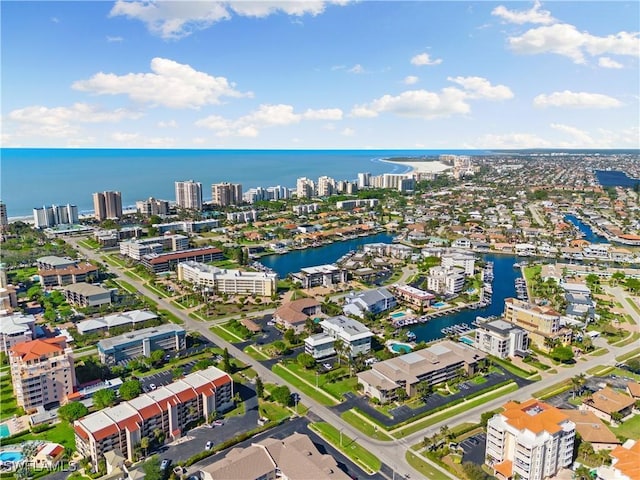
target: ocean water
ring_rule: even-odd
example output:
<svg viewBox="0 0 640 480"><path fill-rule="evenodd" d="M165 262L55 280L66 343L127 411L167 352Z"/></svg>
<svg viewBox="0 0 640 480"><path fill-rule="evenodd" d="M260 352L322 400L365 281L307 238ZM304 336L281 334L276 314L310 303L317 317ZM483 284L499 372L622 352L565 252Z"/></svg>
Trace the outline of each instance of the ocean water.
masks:
<svg viewBox="0 0 640 480"><path fill-rule="evenodd" d="M324 174L339 180L355 180L359 172L369 172L374 175L385 173L405 173L407 167L379 161L383 159L397 157L436 157L441 154L480 155L492 153L487 151L449 150L208 150L92 149L0 149L0 199L6 204L9 217L30 216L35 206L70 203L77 205L81 213L92 211L92 192L114 190L122 192L123 207L134 205L137 200L153 197L173 201L175 197L174 181L191 179L202 183L204 201L211 199L210 185L219 182L241 183L244 190L258 186L267 187L277 185L294 188L297 177L305 176L315 180Z"/></svg>
<svg viewBox="0 0 640 480"><path fill-rule="evenodd" d="M635 188L640 181L639 179L631 178L624 172L620 171L596 170L595 174L598 181L603 187L614 187L618 186L622 187Z"/></svg>

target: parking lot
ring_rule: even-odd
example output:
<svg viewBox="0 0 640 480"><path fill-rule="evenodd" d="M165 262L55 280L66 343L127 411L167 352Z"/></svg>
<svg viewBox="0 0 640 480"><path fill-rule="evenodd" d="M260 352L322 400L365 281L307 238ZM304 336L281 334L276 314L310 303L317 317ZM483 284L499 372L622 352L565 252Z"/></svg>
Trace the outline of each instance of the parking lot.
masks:
<svg viewBox="0 0 640 480"><path fill-rule="evenodd" d="M148 392L157 388L168 384L173 382L172 371L170 370L139 378L144 392ZM192 360L185 364L182 368L184 375L191 373L192 369L196 362L196 360Z"/></svg>
<svg viewBox="0 0 640 480"><path fill-rule="evenodd" d="M459 446L463 451L463 462L469 461L478 465L482 465L485 461L486 433L478 433L460 442Z"/></svg>
<svg viewBox="0 0 640 480"><path fill-rule="evenodd" d="M607 385L613 388L624 390L628 382L633 379L626 377L622 377L615 375L592 377L586 380L582 388L581 392L576 392L576 395L581 395L583 396L588 393L594 393ZM568 402L574 395L572 390L569 390L562 393L546 399L545 402L560 409L577 409L577 406Z"/></svg>

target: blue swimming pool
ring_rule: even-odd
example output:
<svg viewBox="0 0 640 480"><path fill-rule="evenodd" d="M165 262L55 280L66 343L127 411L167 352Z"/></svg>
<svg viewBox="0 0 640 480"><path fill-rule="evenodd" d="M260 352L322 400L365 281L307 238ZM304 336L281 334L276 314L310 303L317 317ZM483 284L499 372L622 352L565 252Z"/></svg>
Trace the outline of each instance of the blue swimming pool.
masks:
<svg viewBox="0 0 640 480"><path fill-rule="evenodd" d="M433 304L433 307L438 308L440 308L446 306L447 304L443 302L437 302Z"/></svg>
<svg viewBox="0 0 640 480"><path fill-rule="evenodd" d="M471 339L467 337L461 337L459 338L460 342L465 343L465 344L473 346L474 345L474 341Z"/></svg>
<svg viewBox="0 0 640 480"><path fill-rule="evenodd" d="M391 314L391 317L394 318L400 318L405 316L407 315L403 312L398 312Z"/></svg>
<svg viewBox="0 0 640 480"><path fill-rule="evenodd" d="M0 424L0 439L3 438L9 437L10 435L10 431L8 426L5 422L4 424Z"/></svg>
<svg viewBox="0 0 640 480"><path fill-rule="evenodd" d="M2 451L4 452L0 452L0 461L3 462L18 462L22 460L23 456L21 452L15 451Z"/></svg>
<svg viewBox="0 0 640 480"><path fill-rule="evenodd" d="M399 353L408 353L412 351L412 349L409 345L401 344L394 344L390 347L394 352Z"/></svg>

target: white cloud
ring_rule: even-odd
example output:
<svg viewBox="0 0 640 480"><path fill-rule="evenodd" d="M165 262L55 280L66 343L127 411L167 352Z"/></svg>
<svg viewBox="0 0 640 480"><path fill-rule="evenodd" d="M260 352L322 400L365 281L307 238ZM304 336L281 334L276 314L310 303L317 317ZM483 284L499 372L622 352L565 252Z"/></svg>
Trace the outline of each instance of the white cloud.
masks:
<svg viewBox="0 0 640 480"><path fill-rule="evenodd" d="M112 140L121 147L126 146L130 146L138 148L166 148L175 147L176 144L175 139L168 137L147 137L137 133L121 132L115 132L110 135L111 140Z"/></svg>
<svg viewBox="0 0 640 480"><path fill-rule="evenodd" d="M416 84L419 80L420 79L416 76L410 75L406 77L405 77L403 81L403 83L407 85L411 85Z"/></svg>
<svg viewBox="0 0 640 480"><path fill-rule="evenodd" d="M354 129L347 127L348 128L344 128L340 133L340 135L349 137L355 135L355 133L356 133Z"/></svg>
<svg viewBox="0 0 640 480"><path fill-rule="evenodd" d="M357 64L348 70L349 73L360 74L365 73L365 69L359 64Z"/></svg>
<svg viewBox="0 0 640 480"><path fill-rule="evenodd" d="M174 120L170 120L168 121L159 121L156 125L160 128L176 128L178 127L178 123Z"/></svg>
<svg viewBox="0 0 640 480"><path fill-rule="evenodd" d="M550 12L546 10L541 10L541 6L540 1L536 0L532 8L525 11L518 11L508 10L505 6L501 5L495 8L491 13L492 15L497 16L509 23L520 24L530 23L539 24L548 24L555 23L556 20L552 17Z"/></svg>
<svg viewBox="0 0 640 480"><path fill-rule="evenodd" d="M355 117L374 117L383 112L393 113L400 116L430 119L450 116L454 114L465 114L470 111L470 107L464 100L466 96L461 90L454 88L445 88L440 93L436 93L423 90L406 91L396 96L386 95L374 100L367 105L357 105L351 110L351 115Z"/></svg>
<svg viewBox="0 0 640 480"><path fill-rule="evenodd" d="M541 108L551 107L590 108L613 108L622 106L621 102L614 98L606 95L594 93L580 92L574 92L567 90L560 92L554 92L550 94L542 94L535 97L533 101L533 106Z"/></svg>
<svg viewBox="0 0 640 480"><path fill-rule="evenodd" d="M509 133L507 134L487 134L480 137L475 143L473 148L504 149L542 148L552 146L548 141L534 134L526 133Z"/></svg>
<svg viewBox="0 0 640 480"><path fill-rule="evenodd" d="M106 39L108 43L120 43L124 41L123 37L117 36L106 36Z"/></svg>
<svg viewBox="0 0 640 480"><path fill-rule="evenodd" d="M599 66L604 68L619 69L624 68L622 64L608 57L600 57L598 60L598 64Z"/></svg>
<svg viewBox="0 0 640 480"><path fill-rule="evenodd" d="M342 120L343 114L341 109L308 109L303 113L296 113L293 106L284 104L262 104L256 110L235 120L228 119L215 115L208 116L195 122L195 126L216 130L216 136L231 136L254 137L259 135L260 129L269 127L293 125L306 120Z"/></svg>
<svg viewBox="0 0 640 480"><path fill-rule="evenodd" d="M501 100L513 98L513 94L509 88L503 85L494 86L487 80L481 77L451 77L447 79L462 86L464 90L454 87L447 87L438 92L433 92L422 89L406 91L396 96L387 94L367 104L354 106L349 114L353 117L368 118L375 117L384 112L392 113L401 116L431 119L459 114L468 114L471 110L468 100L476 99Z"/></svg>
<svg viewBox="0 0 640 480"><path fill-rule="evenodd" d="M411 58L411 64L417 66L434 65L438 65L442 63L442 59L431 59L429 53L425 52L417 55Z"/></svg>
<svg viewBox="0 0 640 480"><path fill-rule="evenodd" d="M622 32L604 37L595 36L588 33L578 31L575 26L567 24L556 24L550 26L546 26L530 29L521 36L509 37L508 42L511 49L517 54L530 54L553 53L568 57L576 63L585 63L585 54L594 55L611 54L633 56L640 56L640 33L634 33Z"/></svg>
<svg viewBox="0 0 640 480"><path fill-rule="evenodd" d="M345 5L345 1L296 0L284 1L210 1L159 1L137 0L117 0L110 12L110 17L121 16L142 21L150 32L165 39L179 39L187 36L197 31L206 29L218 22L230 19L234 15L262 18L273 14L280 13L297 17L305 15L318 15L324 12L328 4Z"/></svg>
<svg viewBox="0 0 640 480"><path fill-rule="evenodd" d="M109 74L101 72L86 80L75 81L72 85L72 89L103 95L115 95L122 94L127 95L134 101L173 108L196 108L207 105L220 103L220 97L235 97L252 96L252 92L242 93L235 89L235 84L231 83L224 77L215 77L203 72L199 72L190 66L167 59L156 57L151 60L151 73L131 73L123 75Z"/></svg>
<svg viewBox="0 0 640 480"><path fill-rule="evenodd" d="M514 96L513 92L507 87L503 85L492 86L490 82L486 79L481 77L448 77L448 80L463 87L467 93L468 98L496 100L504 100L513 98Z"/></svg>
<svg viewBox="0 0 640 480"><path fill-rule="evenodd" d="M587 148L596 146L596 143L592 137L586 132L575 127L570 126L561 124L556 124L554 123L550 125L553 129L561 132L567 134L572 137L574 141L572 145L573 146L584 148Z"/></svg>

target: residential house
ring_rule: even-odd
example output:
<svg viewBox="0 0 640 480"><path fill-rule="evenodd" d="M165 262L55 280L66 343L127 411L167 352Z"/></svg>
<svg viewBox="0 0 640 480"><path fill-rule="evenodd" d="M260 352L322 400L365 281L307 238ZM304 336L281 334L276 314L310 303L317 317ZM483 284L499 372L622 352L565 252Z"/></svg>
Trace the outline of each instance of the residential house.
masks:
<svg viewBox="0 0 640 480"><path fill-rule="evenodd" d="M344 299L345 302L343 310L346 315L353 315L362 318L368 313L375 315L397 307L397 300L386 288L382 287L377 289L368 290L361 292L350 292Z"/></svg>
<svg viewBox="0 0 640 480"><path fill-rule="evenodd" d="M633 406L635 402L633 398L623 393L617 391L608 386L597 391L585 399L579 408L582 410L592 411L597 417L609 422L613 419L612 415L619 414L623 419L631 414Z"/></svg>
<svg viewBox="0 0 640 480"><path fill-rule="evenodd" d="M292 328L296 334L300 334L304 332L306 321L308 319L321 314L321 306L319 302L313 298L304 298L285 303L274 311L273 321L285 330Z"/></svg>

